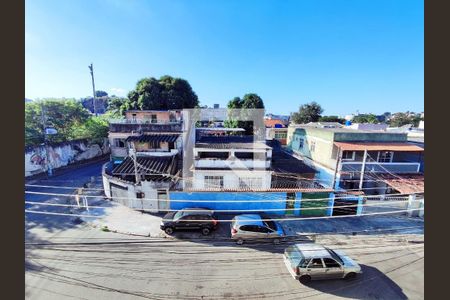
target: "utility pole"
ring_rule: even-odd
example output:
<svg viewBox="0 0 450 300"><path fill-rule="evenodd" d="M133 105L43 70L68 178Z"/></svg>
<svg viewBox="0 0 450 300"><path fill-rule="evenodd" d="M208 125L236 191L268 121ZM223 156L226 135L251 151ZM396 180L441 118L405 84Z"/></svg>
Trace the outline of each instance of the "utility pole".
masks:
<svg viewBox="0 0 450 300"><path fill-rule="evenodd" d="M46 127L46 121L44 109L44 104L45 103L41 102L41 117L43 129L44 141L44 148L46 153L45 166L46 167L48 176L52 176L52 170L51 165L49 161L48 146Z"/></svg>
<svg viewBox="0 0 450 300"><path fill-rule="evenodd" d="M95 86L93 70L93 65L92 63L87 67L89 67L92 81L93 93L93 100L94 112L95 116L97 116L96 101L96 97Z"/></svg>
<svg viewBox="0 0 450 300"><path fill-rule="evenodd" d="M367 157L367 149L365 149L364 152L363 162L362 165L360 175L359 190L362 190L363 185L363 181L365 169Z"/></svg>
<svg viewBox="0 0 450 300"><path fill-rule="evenodd" d="M140 183L140 178L138 170L137 162L136 151L135 147L134 142L131 142L131 146L132 145L129 149L129 154L133 161L134 165L135 177L136 185Z"/></svg>

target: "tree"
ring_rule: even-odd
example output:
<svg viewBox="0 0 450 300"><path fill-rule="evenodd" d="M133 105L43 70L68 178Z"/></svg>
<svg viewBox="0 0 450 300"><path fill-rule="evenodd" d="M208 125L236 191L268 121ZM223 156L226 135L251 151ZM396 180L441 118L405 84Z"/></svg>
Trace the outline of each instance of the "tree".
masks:
<svg viewBox="0 0 450 300"><path fill-rule="evenodd" d="M319 118L319 122L337 122L343 124L345 123L345 119L341 118L340 118L337 116L331 115L333 116L322 116Z"/></svg>
<svg viewBox="0 0 450 300"><path fill-rule="evenodd" d="M322 107L317 103L314 101L309 103L301 105L298 112L296 112L292 113L291 118L291 119L294 123L299 124L319 121L319 120L323 111Z"/></svg>
<svg viewBox="0 0 450 300"><path fill-rule="evenodd" d="M104 91L100 90L98 90L95 92L97 98L98 97L108 97L108 93Z"/></svg>
<svg viewBox="0 0 450 300"><path fill-rule="evenodd" d="M152 77L148 78L144 78L138 81L135 89L129 92L128 97L129 101L125 102L123 106L124 109L159 110L194 108L199 105L198 97L190 85L186 80L165 75L158 80Z"/></svg>
<svg viewBox="0 0 450 300"><path fill-rule="evenodd" d="M398 127L403 126L408 124L412 124L414 123L412 118L407 115L409 114L405 113L397 113L391 118L390 122L390 126L393 127ZM417 122L417 126L420 120L420 116L419 119Z"/></svg>
<svg viewBox="0 0 450 300"><path fill-rule="evenodd" d="M264 109L264 103L261 97L254 93L248 93L243 96L242 100L240 97L235 97L227 103L227 108L232 109ZM252 121L236 120L232 118L224 122L225 127L236 128L241 128L245 129L246 134L249 135L253 134L253 125ZM246 115L240 114L241 117L245 117Z"/></svg>
<svg viewBox="0 0 450 300"><path fill-rule="evenodd" d="M372 114L361 114L356 116L352 119L352 123L367 123L378 124L379 122L376 115Z"/></svg>
<svg viewBox="0 0 450 300"><path fill-rule="evenodd" d="M27 103L25 105L25 141L26 145L37 145L44 142L44 132L42 118L42 108L44 111L46 127L52 127L56 129L58 133L55 135L49 135L48 140L52 142L62 142L75 139L83 138L77 135L77 127L83 126L83 125L90 117L89 112L84 108L82 106L80 102L73 99L58 99L50 98Z"/></svg>

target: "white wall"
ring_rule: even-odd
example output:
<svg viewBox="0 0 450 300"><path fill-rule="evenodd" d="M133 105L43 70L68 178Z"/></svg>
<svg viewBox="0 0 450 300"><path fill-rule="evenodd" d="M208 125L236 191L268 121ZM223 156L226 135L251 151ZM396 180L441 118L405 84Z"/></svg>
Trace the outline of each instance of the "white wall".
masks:
<svg viewBox="0 0 450 300"><path fill-rule="evenodd" d="M271 171L263 171L231 170L194 170L193 175L194 180L193 185L193 189L199 189L199 190L207 188L204 183L204 176L223 176L224 185L224 189L239 189L239 177L244 178L248 177L253 178L260 178L262 183L261 189L269 189L271 186Z"/></svg>

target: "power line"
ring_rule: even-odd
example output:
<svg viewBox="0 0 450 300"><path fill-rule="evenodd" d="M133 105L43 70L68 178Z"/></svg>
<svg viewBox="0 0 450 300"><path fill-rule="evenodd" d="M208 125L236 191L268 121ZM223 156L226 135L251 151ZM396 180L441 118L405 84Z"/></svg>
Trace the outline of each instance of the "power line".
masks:
<svg viewBox="0 0 450 300"><path fill-rule="evenodd" d="M263 212L268 211L290 211L301 210L299 211L308 210L319 210L336 208L340 209L350 207L359 207L378 206L382 206L391 207L387 205L403 203L407 203L411 201L405 200L401 201L388 201L380 203L356 204L351 205L335 206L327 206L296 208L286 208L274 209L270 208L266 209L230 209L226 210L214 209L210 209L216 212L250 212L259 211ZM86 208L86 206L81 206L74 204L64 204L43 202L29 201L25 201L26 204L29 204L45 206L71 207L80 208ZM99 206L94 206L88 205L87 208L95 208L104 209L109 207ZM175 212L180 210L174 209L166 209L163 211L171 212ZM154 210L148 209L138 209L141 211L149 211L154 212ZM190 211L201 212L205 210L199 210L191 209ZM415 200L412 202L420 202L420 200Z"/></svg>
<svg viewBox="0 0 450 300"><path fill-rule="evenodd" d="M424 210L424 208L416 208L414 209L410 209L394 211L369 213L357 215L349 215L329 216L311 217L301 218L303 217L295 218L273 218L267 219L261 218L261 221L301 221L321 219L345 218L355 217L359 217L376 215L391 214L395 214L403 212L417 211ZM25 209L25 212L32 213L42 214L57 215L74 216L85 217L100 217L102 216L84 215L79 215L62 213L46 212L29 210ZM215 221L225 223L228 222L232 222L232 220L226 219L220 219ZM204 220L190 220L187 222L204 222Z"/></svg>
<svg viewBox="0 0 450 300"><path fill-rule="evenodd" d="M290 201L285 199L259 200L250 200L246 199L236 200L220 200L212 199L208 200L202 199L192 199L188 200L170 199L146 198L115 197L110 198L117 199L135 200L142 201L153 201L180 202L213 203L253 203L278 202L283 202ZM307 202L322 201L334 199L344 199L351 200L351 198L361 197L362 198L372 198L375 196L367 195L358 195L356 196L351 195L347 196L335 197L319 198L311 199L303 198L299 201ZM41 192L25 191L26 194L48 195L53 196L59 196L76 197L78 194L67 194L55 193ZM403 195L405 199L408 195L413 195L415 194L402 194L393 194L377 195L377 197L385 196L389 199L393 199L398 198ZM94 198L103 198L110 199L106 196L92 195L82 195L83 197ZM388 201L385 197L385 201Z"/></svg>

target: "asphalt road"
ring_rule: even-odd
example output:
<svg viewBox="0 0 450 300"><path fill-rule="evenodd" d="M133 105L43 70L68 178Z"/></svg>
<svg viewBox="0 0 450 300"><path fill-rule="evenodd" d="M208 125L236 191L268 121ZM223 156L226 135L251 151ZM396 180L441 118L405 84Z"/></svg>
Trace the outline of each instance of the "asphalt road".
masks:
<svg viewBox="0 0 450 300"><path fill-rule="evenodd" d="M361 299L423 299L424 246L423 235L357 236L345 237L321 236L319 242L338 249L343 249L362 266L364 274L353 281L338 280L313 282L307 286L301 284L290 276L282 260L282 252L287 245L258 244L238 246L230 242L198 242L148 238L137 238L105 232L82 226L76 228L50 234L42 232L35 234L35 239L31 238L26 246L26 295L27 299L169 299L295 299L303 298L322 299L346 298Z"/></svg>
<svg viewBox="0 0 450 300"><path fill-rule="evenodd" d="M317 241L333 248L344 250L362 266L364 274L353 281L338 280L313 282L307 285L302 284L292 278L283 263L282 252L287 245L257 244L246 244L239 246L230 241L198 240L194 241L184 240L135 237L102 231L83 224L75 225L72 217L46 216L27 214L26 222L25 261L26 299L33 299L177 299L332 299L341 298L364 299L424 299L423 273L424 269L424 240L422 234L410 234L339 236L335 235L319 236ZM94 164L51 179L45 183L51 185L81 186L93 176L99 176L102 164ZM31 201L61 201L51 196L25 195ZM68 192L64 189L51 189L55 193ZM44 180L34 184L45 184Z"/></svg>

